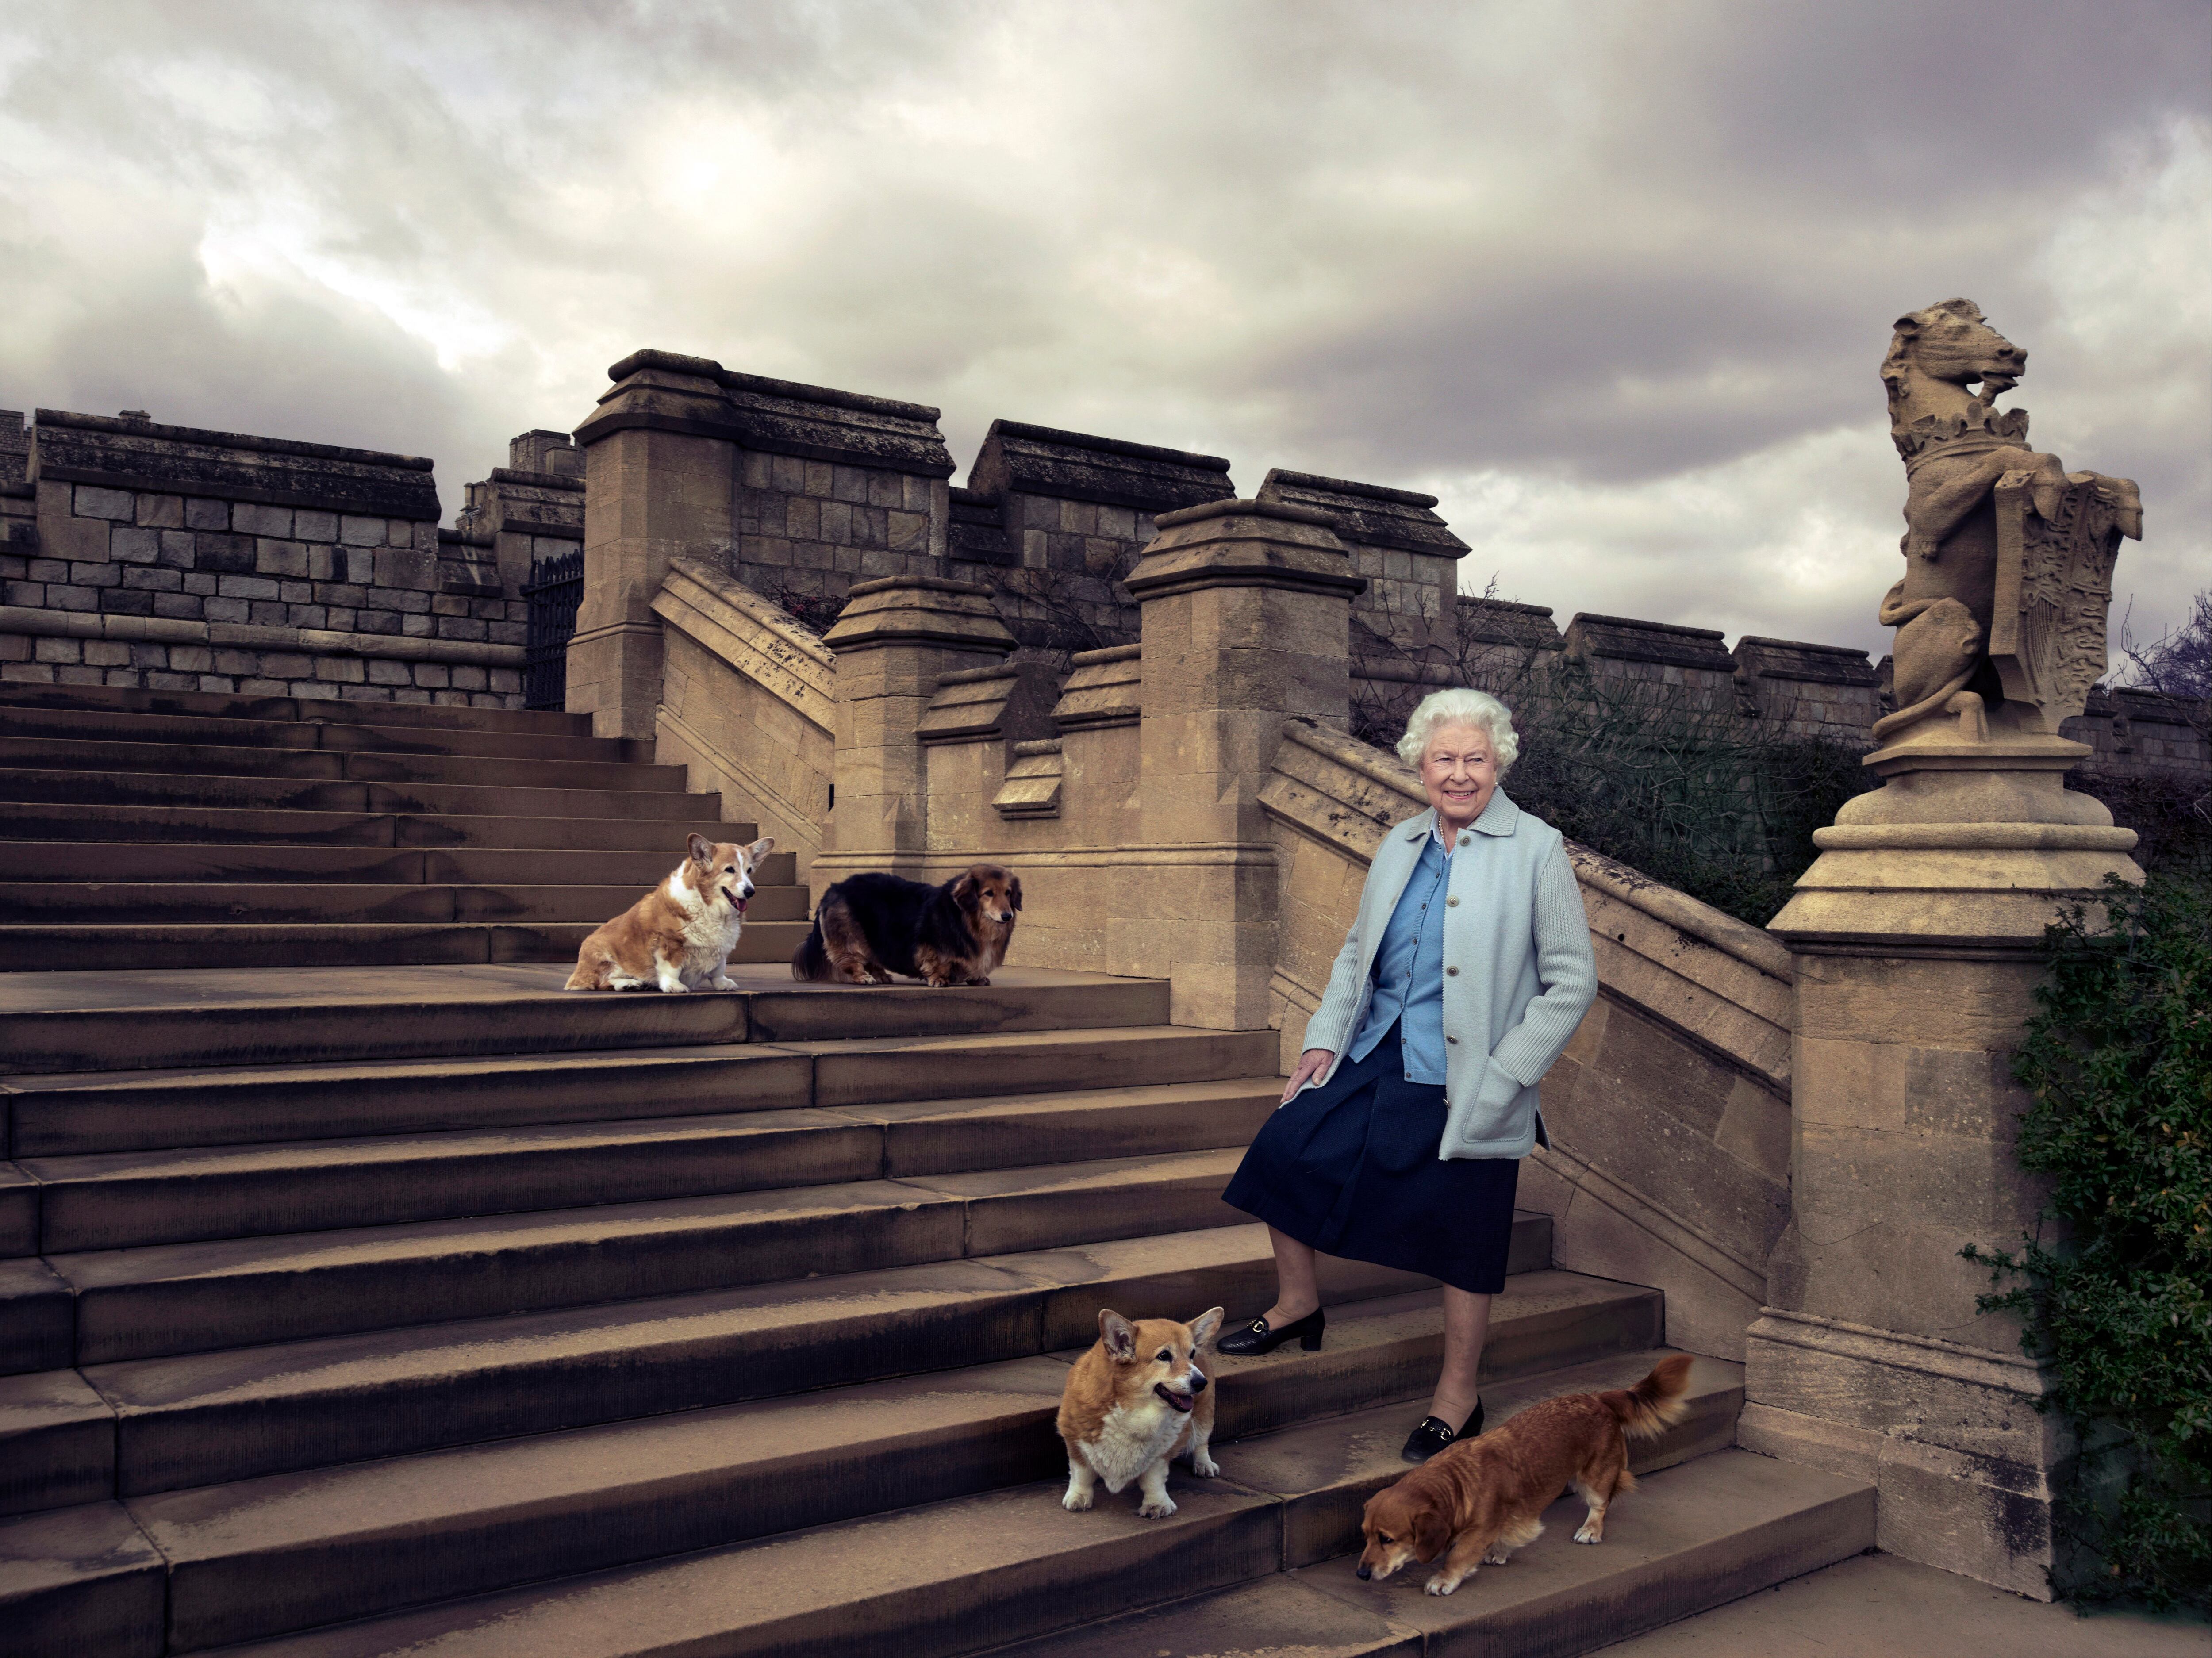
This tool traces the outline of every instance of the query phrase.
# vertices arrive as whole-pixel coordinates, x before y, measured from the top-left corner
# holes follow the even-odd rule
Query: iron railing
[[[567,647],[574,630],[583,586],[584,554],[580,546],[569,552],[535,560],[524,593],[528,606],[524,693],[526,708],[560,710],[565,707]]]

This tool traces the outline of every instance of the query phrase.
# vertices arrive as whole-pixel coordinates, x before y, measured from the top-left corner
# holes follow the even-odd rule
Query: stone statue
[[[2029,448],[2027,412],[1992,406],[2024,374],[2027,353],[1992,329],[1973,301],[1955,297],[1900,317],[1882,367],[1894,441],[1907,469],[1905,574],[1882,600],[1878,620],[1899,629],[1894,649],[1894,711],[1873,727],[1877,746],[1941,723],[1966,741],[1988,741],[1993,718],[2002,732],[2056,734],[2062,720],[2080,714],[2087,690],[2106,671],[2106,623],[2118,540],[2141,537],[2141,507],[2135,483],[2089,472],[2066,473],[2057,458]]]

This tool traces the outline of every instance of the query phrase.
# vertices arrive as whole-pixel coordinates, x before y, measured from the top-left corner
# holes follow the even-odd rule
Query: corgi
[[[1091,1509],[1099,1479],[1115,1494],[1134,1480],[1141,1491],[1139,1515],[1161,1519],[1177,1509],[1166,1491],[1170,1458],[1188,1450],[1194,1475],[1211,1479],[1220,1472],[1208,1451],[1217,1396],[1199,1362],[1200,1352],[1218,1333],[1225,1312],[1216,1306],[1187,1325],[1160,1318],[1132,1322],[1109,1309],[1099,1310],[1099,1339],[1071,1369],[1055,1422],[1066,1452],[1070,1476],[1061,1506],[1071,1512]]]
[[[1636,1485],[1627,1467],[1626,1438],[1653,1438],[1683,1417],[1692,1357],[1679,1353],[1662,1359],[1635,1388],[1554,1397],[1523,1410],[1486,1435],[1456,1442],[1365,1503],[1361,1527],[1365,1541],[1355,1573],[1362,1580],[1387,1578],[1410,1561],[1444,1560],[1424,1587],[1431,1595],[1449,1595],[1483,1563],[1500,1564],[1545,1530],[1540,1515],[1569,1486],[1584,1499],[1588,1512],[1573,1540],[1588,1545],[1600,1544],[1612,1497]]]
[[[594,931],[580,947],[577,966],[564,987],[570,990],[599,991],[653,987],[667,993],[706,987],[732,991],[738,987],[726,973],[726,962],[740,935],[746,903],[757,890],[752,872],[775,847],[773,836],[746,846],[711,842],[695,831],[688,838],[688,859],[631,908]]]

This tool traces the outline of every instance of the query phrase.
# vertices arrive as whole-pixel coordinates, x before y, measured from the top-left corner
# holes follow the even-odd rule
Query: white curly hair
[[[1414,709],[1395,750],[1402,761],[1418,768],[1429,742],[1439,727],[1454,725],[1472,725],[1487,734],[1501,778],[1518,756],[1518,740],[1510,709],[1496,697],[1486,692],[1465,688],[1451,688],[1433,692],[1423,699]]]

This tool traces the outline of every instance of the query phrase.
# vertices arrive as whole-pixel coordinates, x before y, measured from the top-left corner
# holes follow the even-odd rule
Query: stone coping
[[[1312,525],[1334,531],[1335,521],[1334,515],[1322,510],[1285,502],[1243,498],[1232,498],[1201,503],[1158,515],[1155,520],[1156,528],[1164,530],[1231,515],[1274,519]]]
[[[1098,503],[1146,513],[1165,512],[1233,495],[1227,459],[1001,419],[993,422],[969,470],[970,491],[995,497],[1020,494]]]
[[[0,634],[190,646],[520,668],[526,660],[525,647],[423,637],[53,610],[0,605]]]
[[[1437,498],[1419,493],[1277,469],[1268,472],[1256,498],[1263,501],[1303,507],[1324,512],[1345,540],[1364,545],[1399,550],[1423,556],[1455,560],[1465,556],[1468,548],[1432,510]]]
[[[293,440],[166,424],[151,421],[98,416],[41,408],[35,410],[35,428],[93,431],[304,458],[332,460],[427,472],[434,471],[434,460],[428,458]]]

